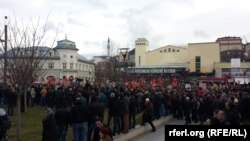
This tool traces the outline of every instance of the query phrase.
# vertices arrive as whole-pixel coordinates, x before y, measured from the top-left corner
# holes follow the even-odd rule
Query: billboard
[[[232,58],[231,61],[231,68],[240,68],[240,64],[241,64],[240,58]]]

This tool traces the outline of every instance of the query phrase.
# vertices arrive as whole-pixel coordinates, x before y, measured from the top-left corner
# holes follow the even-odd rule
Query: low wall
[[[140,127],[129,131],[129,133],[125,134],[123,134],[120,136],[116,138],[114,138],[114,141],[128,141],[128,140],[138,136],[146,132],[151,131],[151,127],[147,122],[145,126],[140,126]],[[155,126],[156,127],[160,126],[164,124],[173,117],[171,116],[166,116],[168,117],[163,117],[158,120],[153,121],[153,122]]]

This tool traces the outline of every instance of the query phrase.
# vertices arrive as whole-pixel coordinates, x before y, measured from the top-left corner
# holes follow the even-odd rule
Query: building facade
[[[152,50],[149,50],[149,42],[144,38],[140,38],[135,41],[135,61],[136,67],[130,72],[135,73],[142,73],[146,74],[151,73],[152,74],[176,73],[185,71],[189,72],[204,73],[208,73],[213,74],[217,77],[225,77],[234,80],[242,79],[241,83],[250,82],[250,43],[243,44],[241,37],[223,37],[218,39],[214,42],[194,43],[189,43],[185,46],[177,46],[169,45]]]
[[[220,62],[219,44],[215,42],[199,43],[190,43],[186,46],[177,46],[169,45],[152,50],[149,50],[149,42],[144,38],[140,38],[135,41],[135,71],[140,72],[143,68],[144,70],[149,69],[159,68],[163,69],[158,72],[169,73],[174,73],[180,71],[187,71],[194,72],[209,73],[213,71],[215,62]]]
[[[38,47],[38,52],[42,51],[43,52],[47,54],[46,60],[42,62],[46,62],[40,67],[42,67],[41,71],[43,72],[41,76],[37,76],[37,81],[44,83],[48,83],[49,79],[52,79],[58,82],[61,80],[77,79],[84,83],[87,81],[92,82],[94,81],[95,77],[95,67],[94,63],[93,63],[82,55],[78,54],[78,49],[75,44],[76,43],[67,39],[62,40],[58,41],[56,47],[52,48],[46,47]],[[26,50],[29,48],[25,48]],[[11,55],[11,51],[9,51],[10,53]]]
[[[76,78],[82,79],[84,81],[82,82],[90,81],[88,82],[93,82],[95,78],[95,67],[94,63],[89,60],[83,56],[77,53],[79,49],[76,46],[74,42],[67,39],[63,40],[57,42],[57,46],[55,47],[51,50],[54,54],[55,59],[48,60],[46,65],[43,65],[44,69],[47,69],[45,77],[51,76],[57,78],[61,79],[66,77],[67,78],[71,77]]]

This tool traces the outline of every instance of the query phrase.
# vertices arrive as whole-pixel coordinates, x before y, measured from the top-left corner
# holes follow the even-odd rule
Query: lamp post
[[[126,70],[127,65],[126,64],[125,62],[127,57],[129,48],[120,48],[120,52],[123,58],[124,68],[124,79],[125,79],[127,71]]]
[[[3,78],[4,83],[6,86],[6,80],[7,66],[7,45],[8,37],[7,32],[8,34],[7,27],[7,21],[8,23],[7,19],[8,19],[6,15],[4,18],[4,32],[5,36],[4,40],[0,39],[0,41],[5,43],[4,46],[4,63]]]

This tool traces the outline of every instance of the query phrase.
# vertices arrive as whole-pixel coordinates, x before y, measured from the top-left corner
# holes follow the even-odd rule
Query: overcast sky
[[[49,34],[54,33],[58,27],[58,40],[64,39],[66,34],[68,39],[74,41],[79,49],[79,53],[89,58],[98,55],[106,55],[106,46],[107,38],[110,37],[113,48],[113,54],[119,48],[125,47],[134,48],[134,41],[138,38],[143,37],[148,39],[150,43],[150,49],[161,47],[167,45],[180,45],[196,42],[214,42],[218,37],[229,36],[239,36],[243,38],[245,36],[248,41],[250,41],[250,0],[0,0],[0,17],[4,18],[5,15],[13,19],[14,15],[19,19],[27,20],[31,18],[35,21],[40,16],[44,21],[49,14],[48,27],[49,25]],[[1,28],[4,22],[0,20]]]

